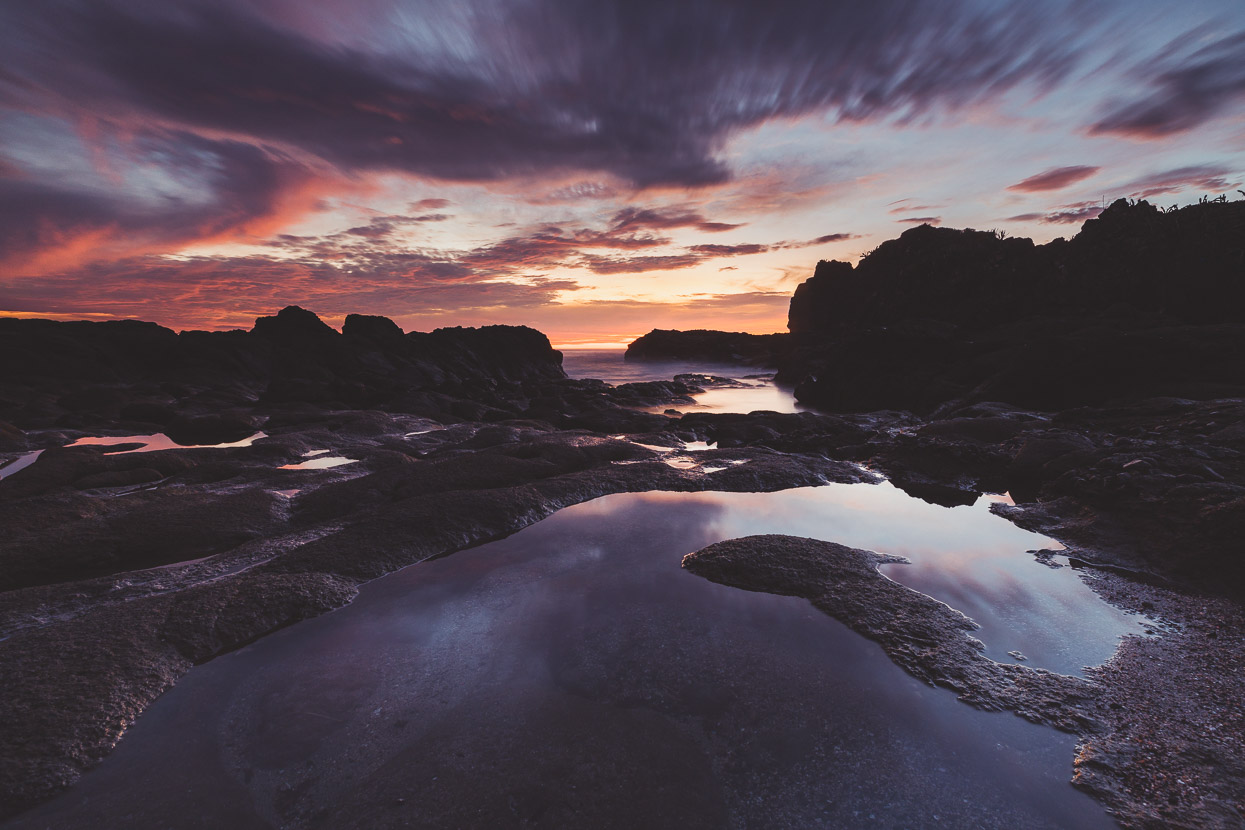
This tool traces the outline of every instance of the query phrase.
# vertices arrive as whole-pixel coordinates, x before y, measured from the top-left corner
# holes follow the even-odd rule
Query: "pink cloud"
[[[1093,166],[1066,166],[1051,169],[1039,174],[1034,175],[1008,187],[1007,190],[1017,192],[1042,192],[1062,189],[1070,185],[1084,180],[1096,174],[1101,168]]]

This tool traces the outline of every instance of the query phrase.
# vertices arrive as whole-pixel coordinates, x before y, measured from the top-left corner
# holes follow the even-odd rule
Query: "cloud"
[[[1132,198],[1144,199],[1156,196],[1177,193],[1187,187],[1211,193],[1218,193],[1231,190],[1241,185],[1241,177],[1226,168],[1213,165],[1198,165],[1178,168],[1145,176],[1128,183],[1121,188]]]
[[[18,68],[0,89],[0,101],[107,122],[170,125],[207,134],[236,136],[314,157],[346,171],[402,171],[457,181],[486,181],[545,172],[596,171],[638,186],[700,186],[727,181],[732,172],[719,152],[730,135],[768,120],[824,112],[851,123],[911,117],[969,106],[1025,83],[1047,89],[1077,66],[1076,48],[1040,12],[1018,5],[985,10],[965,1],[934,7],[892,0],[860,5],[783,0],[761,6],[741,0],[671,4],[657,0],[619,0],[588,4],[568,0],[476,5],[478,14],[465,16],[440,3],[400,7],[378,2],[361,11],[322,3],[318,26],[289,25],[267,5],[189,0],[169,7],[139,0],[50,0],[37,4],[12,4],[2,12],[4,46]],[[422,33],[396,46],[393,30]],[[334,38],[333,22],[361,36]]]
[[[342,233],[373,239],[381,239],[389,236],[401,226],[430,222],[444,221],[450,218],[448,214],[424,214],[419,216],[391,215],[381,216],[372,218],[368,224],[348,229]],[[444,201],[442,200],[428,200],[432,201]]]
[[[750,255],[765,252],[771,250],[771,246],[757,243],[745,243],[736,245],[713,244],[700,244],[689,246],[688,250],[708,256],[727,256]]]
[[[134,137],[124,155],[134,168],[126,171],[139,184],[131,188],[108,187],[108,182],[87,182],[20,176],[0,179],[0,267],[34,273],[94,257],[125,256],[140,250],[167,250],[190,243],[227,237],[246,232],[261,233],[281,224],[285,215],[311,210],[316,180],[312,173],[290,159],[244,142],[206,139],[186,132],[143,132]],[[166,165],[170,174],[159,175]]]
[[[202,309],[201,297],[230,298],[205,283],[209,274],[245,297],[276,297],[284,279],[290,292],[337,290],[391,297],[408,290],[429,297],[501,296],[498,280],[514,280],[517,300],[570,290],[532,287],[553,269],[616,273],[686,268],[712,259],[840,242],[855,236],[837,232],[806,241],[712,244],[684,236],[735,231],[747,223],[722,221],[848,198],[871,174],[839,160],[794,158],[784,149],[753,168],[738,138],[749,130],[815,115],[819,124],[932,124],[954,112],[969,118],[1016,91],[1030,98],[1059,88],[1102,58],[1103,21],[1131,14],[1131,6],[1050,6],[950,0],[944,3],[698,0],[672,4],[663,0],[467,0],[409,3],[390,0],[45,0],[0,6],[0,291],[56,304],[53,288],[71,298],[134,302],[123,279],[170,296],[179,284],[200,286],[181,300]],[[1240,32],[1203,30],[1162,52],[1126,27],[1107,46],[1132,49],[1132,64],[1111,64],[1107,81],[1126,71],[1133,86],[1100,111],[1096,132],[1151,137],[1192,129],[1238,107],[1243,81]],[[527,203],[508,215],[487,217],[479,227],[513,219],[503,239],[449,251],[424,247],[420,227],[449,220],[451,201],[431,196],[325,233],[328,216],[296,226],[306,235],[280,234],[351,193],[390,194],[420,179],[420,193],[449,193],[466,210],[488,197],[433,182],[478,183]],[[1207,167],[1171,171],[1128,186],[1138,197],[1229,184],[1233,174]],[[267,255],[226,259],[159,256],[205,242],[267,246]],[[906,199],[888,206],[901,223],[939,223],[941,206]],[[677,206],[628,206],[647,188],[686,201]],[[529,226],[529,205],[562,205],[556,224]],[[1063,207],[1032,221],[1050,221],[1089,208]]]
[[[1164,59],[1139,61],[1130,73],[1145,86],[1145,92],[1139,96],[1116,101],[1107,113],[1089,128],[1090,135],[1120,135],[1137,139],[1157,139],[1195,129],[1220,115],[1238,110],[1245,101],[1245,31],[1234,31],[1216,37],[1204,30],[1176,42]],[[1201,44],[1189,54],[1183,47],[1186,43]]]
[[[1042,173],[1031,176],[1018,183],[1007,187],[1008,191],[1023,192],[1042,192],[1061,189],[1095,175],[1102,168],[1091,166],[1068,166],[1049,169]]]
[[[895,220],[900,223],[920,225],[923,224],[940,225],[942,221],[941,216],[920,216],[918,217],[909,217]]]
[[[810,247],[842,241],[859,238],[859,234],[845,233],[830,233],[802,243],[788,243],[785,247]]]
[[[920,211],[934,210],[942,208],[946,206],[941,204],[917,205],[905,205],[890,209],[888,213],[895,215]],[[899,201],[904,202],[911,201],[906,199]]]
[[[55,316],[73,315],[84,309],[116,316],[149,319],[177,327],[249,327],[254,318],[295,301],[332,317],[360,311],[395,315],[408,312],[453,314],[483,308],[529,308],[555,302],[564,293],[581,287],[574,281],[537,278],[517,281],[435,279],[428,273],[442,263],[410,261],[403,268],[393,261],[374,268],[304,260],[286,260],[257,257],[203,257],[171,259],[159,256],[143,256],[107,263],[98,263],[38,280],[0,280],[0,307],[7,311],[26,311]]]
[[[736,229],[744,225],[709,221],[698,212],[673,208],[625,208],[617,213],[613,219],[614,230],[694,228],[706,232],[721,232]]]
[[[1004,221],[1015,222],[1039,222],[1045,224],[1079,224],[1096,217],[1103,209],[1098,202],[1083,202],[1081,203],[1065,205],[1045,213],[1027,213],[1009,217]]]
[[[673,255],[622,257],[585,256],[582,261],[583,266],[597,274],[617,274],[672,270],[693,267],[703,261],[705,257],[698,254],[679,254]]]

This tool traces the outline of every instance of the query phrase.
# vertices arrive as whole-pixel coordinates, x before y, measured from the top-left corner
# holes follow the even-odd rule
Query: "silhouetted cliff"
[[[920,226],[882,244],[859,263],[820,262],[813,276],[797,288],[790,305],[789,326],[798,346],[780,365],[779,380],[795,386],[797,398],[807,404],[843,411],[894,408],[928,411],[946,403],[994,400],[1043,409],[1058,409],[1122,398],[1160,395],[1205,398],[1238,394],[1245,386],[1245,203],[1201,203],[1165,214],[1147,203],[1119,201],[1085,225],[1076,238],[1039,245],[989,232]]]
[[[881,245],[854,268],[847,262],[820,262],[813,276],[798,287],[790,305],[789,328],[793,333],[821,333],[836,324],[889,325],[912,320],[933,320],[970,329],[989,329],[1010,321],[1047,316],[1071,318],[1133,313],[1159,315],[1168,323],[1240,322],[1245,314],[1245,202],[1199,204],[1166,214],[1144,201],[1132,204],[1120,199],[1095,219],[1090,219],[1070,242],[1061,239],[1039,246],[1025,238],[1005,238],[993,232],[919,226]]]

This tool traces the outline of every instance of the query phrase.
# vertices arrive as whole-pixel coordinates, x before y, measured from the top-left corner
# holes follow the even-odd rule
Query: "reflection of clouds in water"
[[[970,616],[983,627],[976,635],[987,644],[989,656],[1001,660],[1012,649],[1024,651],[1034,665],[1066,673],[1079,673],[1083,666],[1101,663],[1112,655],[1121,633],[1141,631],[1140,620],[1102,601],[1071,569],[1052,569],[1036,563],[1026,551],[1057,546],[1052,540],[1020,528],[989,511],[990,500],[982,499],[976,505],[947,508],[920,501],[885,482],[877,485],[834,484],[762,496],[766,509],[758,511],[746,504],[723,512],[715,529],[722,539],[766,532],[817,538],[908,558],[912,564],[883,566],[885,575],[948,604]],[[727,503],[740,494],[720,494]]]
[[[701,374],[742,380],[741,376],[756,373],[756,367],[724,364],[717,365],[700,362],[627,362],[622,350],[564,350],[564,369],[571,378],[596,378],[616,386],[624,383],[673,379],[678,374]],[[750,385],[743,388],[710,388],[695,397],[695,404],[664,404],[645,411],[661,413],[670,408],[693,412],[743,413],[766,410],[787,413],[801,411],[791,392],[777,387],[767,380],[753,379],[741,381]]]
[[[317,456],[303,462],[293,464],[281,465],[277,469],[290,470],[321,470],[356,463],[358,460],[337,456]]]
[[[910,497],[889,483],[884,482],[874,485],[831,484],[821,487],[792,490],[772,505],[772,526],[786,528],[765,531],[747,530],[733,535],[761,532],[777,532],[821,538],[847,545],[908,557],[918,561],[937,555],[942,566],[955,569],[974,558],[995,556],[1000,549],[1022,551],[1048,546],[1051,540],[1020,528],[976,506],[945,508]],[[827,532],[834,533],[833,537],[821,536]]]
[[[37,450],[20,454],[17,458],[7,463],[0,467],[0,480],[14,474],[28,467],[35,462],[44,450]]]
[[[987,499],[971,507],[944,508],[914,499],[886,482],[877,485],[835,484],[770,493],[649,493],[608,496],[568,508],[512,537],[541,558],[543,570],[574,586],[577,599],[550,597],[537,602],[582,602],[582,593],[595,593],[601,573],[577,569],[587,560],[608,571],[622,551],[639,550],[660,558],[673,540],[681,540],[678,557],[722,539],[765,533],[805,536],[907,557],[912,564],[883,566],[886,576],[946,603],[975,619],[983,628],[975,634],[987,644],[989,657],[1007,660],[1006,651],[1022,650],[1035,666],[1071,673],[1109,658],[1121,633],[1141,630],[1138,621],[1100,600],[1071,568],[1051,569],[1036,562],[1026,551],[1051,546],[1049,539],[1021,529],[989,512]],[[508,579],[502,570],[480,575],[487,581]],[[670,588],[660,579],[650,589],[664,594]],[[472,550],[457,555],[468,568]]]
[[[744,413],[755,411],[772,411],[784,413],[798,412],[803,410],[795,401],[791,391],[779,388],[768,382],[762,385],[746,388],[731,388],[709,389],[705,393],[693,396],[696,402],[694,406],[684,406],[679,408],[690,411],[702,411]]]
[[[685,452],[692,452],[703,451],[717,448],[717,442],[693,441],[689,442],[685,442],[683,448]]]
[[[260,431],[238,441],[212,444],[179,444],[175,442],[164,433],[159,433],[147,435],[82,437],[64,446],[68,447],[91,446],[109,446],[131,444],[141,444],[137,448],[121,450],[111,454],[139,453],[172,449],[234,448],[251,446],[256,440],[267,437],[266,433]]]

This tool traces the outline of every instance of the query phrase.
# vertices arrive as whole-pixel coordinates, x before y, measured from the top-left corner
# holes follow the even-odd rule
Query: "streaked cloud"
[[[1215,165],[1199,165],[1178,168],[1148,175],[1128,183],[1123,188],[1131,198],[1147,199],[1155,196],[1179,193],[1187,188],[1209,195],[1214,195],[1237,188],[1243,180],[1240,172],[1234,173],[1227,168]]]
[[[1140,139],[1157,139],[1194,130],[1218,116],[1240,111],[1245,102],[1245,31],[1213,32],[1208,27],[1178,40],[1157,60],[1148,58],[1137,62],[1132,74],[1142,83],[1143,91],[1139,94],[1114,102],[1107,113],[1089,129],[1093,135],[1120,135]]]
[[[1091,177],[1099,172],[1099,167],[1082,165],[1053,168],[1027,178],[1008,187],[1007,190],[1018,192],[1042,192],[1062,189]]]

